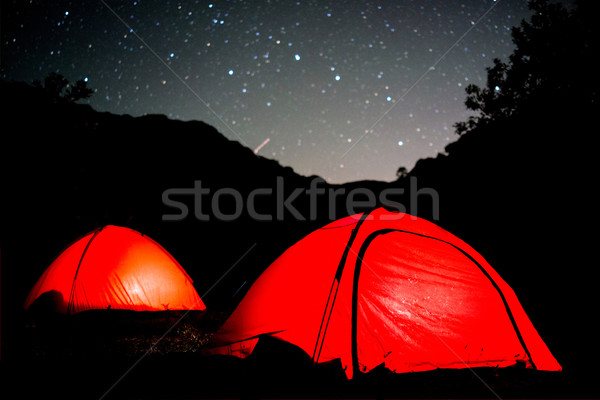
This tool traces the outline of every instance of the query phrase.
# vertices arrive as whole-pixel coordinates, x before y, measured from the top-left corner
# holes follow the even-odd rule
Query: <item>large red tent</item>
[[[140,311],[189,310],[204,310],[205,306],[194,288],[192,280],[178,262],[161,246],[149,237],[129,228],[109,225],[89,233],[71,244],[52,262],[33,287],[24,304],[27,309],[41,296],[51,299],[54,310],[63,313],[75,313],[92,309],[115,309]]]
[[[317,362],[340,359],[348,377],[367,372],[380,365],[398,373],[446,368],[505,367],[520,364],[528,368],[557,371],[561,368],[533,326],[513,291],[480,254],[460,239],[432,223],[412,216],[379,208],[371,212],[341,219],[313,232],[285,251],[256,281],[233,313],[213,338],[211,352],[244,357],[251,353],[260,336],[269,335],[300,347]]]

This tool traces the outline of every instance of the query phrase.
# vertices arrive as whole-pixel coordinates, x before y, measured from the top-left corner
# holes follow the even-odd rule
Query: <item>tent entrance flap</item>
[[[473,257],[465,250],[453,243],[434,237],[413,232],[397,229],[382,229],[371,233],[365,240],[359,250],[354,271],[353,287],[352,292],[352,332],[351,336],[352,346],[352,366],[355,376],[362,373],[359,365],[358,320],[359,313],[358,311],[361,273],[363,272],[363,264],[369,268],[369,258],[366,253],[376,239],[389,234],[411,235],[416,236],[425,240],[435,241],[442,246],[447,246],[456,251],[462,256],[466,258],[476,269],[494,289],[498,295],[496,301],[500,300],[512,328],[510,332],[514,334],[520,344],[522,349],[527,356],[527,361],[533,369],[537,369],[536,365],[530,352],[525,342],[504,294],[499,286],[484,267]],[[376,276],[385,285],[393,286],[393,280],[390,281],[388,276]],[[466,364],[466,361],[457,356],[457,362]],[[436,339],[443,342],[442,338],[436,335]],[[429,248],[434,247],[430,245],[423,246]],[[418,275],[415,271],[413,279]],[[372,270],[370,274],[375,274]]]

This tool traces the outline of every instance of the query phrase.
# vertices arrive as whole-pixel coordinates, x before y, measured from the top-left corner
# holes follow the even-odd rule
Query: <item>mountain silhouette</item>
[[[295,189],[308,187],[312,178],[298,175],[290,168],[257,155],[237,142],[228,140],[212,127],[201,122],[183,122],[156,115],[137,117],[98,112],[87,105],[76,104],[46,96],[41,89],[23,83],[2,82],[2,95],[8,102],[2,110],[5,129],[2,140],[2,221],[3,256],[10,260],[13,252],[19,264],[27,264],[22,277],[27,286],[69,242],[97,227],[109,224],[129,226],[156,239],[177,258],[199,285],[199,292],[206,290],[252,246],[257,247],[241,261],[263,264],[262,256],[272,257],[323,221],[300,221],[285,210],[277,214],[274,205],[277,195],[287,198]],[[239,199],[246,200],[251,191],[258,188],[272,191],[271,196],[257,195],[255,205],[257,215],[269,215],[273,222],[251,219],[245,203],[237,202],[233,191],[239,193]],[[35,240],[36,251],[32,252],[28,236],[45,230],[44,239]],[[301,197],[288,207],[293,211],[297,208],[306,215]],[[194,188],[211,191],[205,195],[194,195]]]

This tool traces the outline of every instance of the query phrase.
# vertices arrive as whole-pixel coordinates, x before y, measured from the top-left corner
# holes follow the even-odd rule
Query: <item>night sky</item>
[[[467,118],[465,87],[469,84],[485,85],[486,69],[495,57],[506,61],[513,49],[509,30],[530,14],[525,0],[429,1],[226,1],[222,0],[184,1],[147,0],[129,1],[14,1],[2,3],[2,79],[21,81],[41,80],[54,70],[73,82],[84,78],[96,92],[88,101],[96,110],[129,115],[163,114],[173,119],[202,120],[261,155],[276,160],[303,175],[320,175],[332,184],[365,179],[392,181],[399,166],[411,168],[419,158],[433,157],[457,138],[452,125]]]

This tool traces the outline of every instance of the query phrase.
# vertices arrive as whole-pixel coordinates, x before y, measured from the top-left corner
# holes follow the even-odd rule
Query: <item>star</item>
[[[525,2],[466,1],[459,3],[436,0],[424,4],[399,2],[371,4],[345,0],[325,5],[312,0],[294,2],[274,1],[267,7],[245,1],[182,3],[147,0],[92,6],[72,2],[67,10],[62,3],[13,2],[3,11],[12,18],[2,29],[3,79],[27,81],[42,80],[51,72],[59,72],[72,82],[85,78],[96,93],[87,101],[96,110],[136,116],[159,113],[181,120],[200,120],[212,125],[231,140],[238,140],[229,129],[235,120],[235,129],[249,148],[255,149],[271,131],[269,146],[287,151],[266,151],[267,155],[305,175],[318,174],[333,184],[365,179],[394,180],[398,165],[409,169],[421,158],[434,156],[457,137],[449,126],[467,118],[465,88],[468,84],[485,85],[486,71],[494,58],[507,59],[513,49],[509,29],[530,16]],[[299,143],[310,143],[310,151],[299,151]],[[383,162],[365,164],[374,154]],[[410,141],[411,151],[399,154],[397,148],[405,148]],[[417,129],[433,134],[423,139]],[[344,134],[342,144],[332,139]]]

